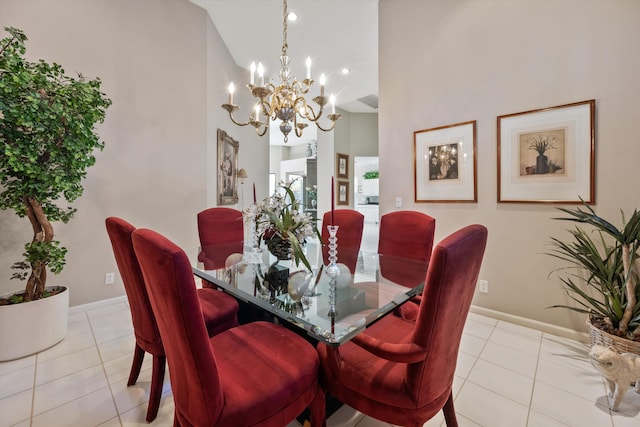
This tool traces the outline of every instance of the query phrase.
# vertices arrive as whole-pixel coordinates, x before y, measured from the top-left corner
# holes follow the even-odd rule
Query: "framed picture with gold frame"
[[[349,205],[349,181],[337,181],[337,190],[336,201],[337,205]]]
[[[419,203],[458,202],[477,202],[476,165],[476,120],[421,130],[414,132],[414,188],[415,202]]]
[[[349,179],[349,156],[345,154],[336,153],[336,165],[337,177],[340,179]]]
[[[218,128],[217,133],[217,143],[218,193],[218,205],[232,205],[238,203],[237,175],[238,167],[237,167],[239,143],[224,131]]]
[[[501,116],[497,116],[497,198],[499,203],[550,203],[579,204],[583,201],[589,204],[595,203],[594,177],[595,163],[595,131],[594,127],[595,111],[595,99],[569,104]]]

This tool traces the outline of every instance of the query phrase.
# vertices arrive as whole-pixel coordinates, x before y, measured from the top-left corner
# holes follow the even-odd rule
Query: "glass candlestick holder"
[[[333,225],[328,225],[327,229],[329,233],[329,245],[328,243],[329,251],[329,263],[326,269],[326,274],[330,277],[329,290],[329,309],[328,316],[334,317],[337,316],[336,301],[336,277],[340,275],[340,270],[336,264],[337,258],[337,233],[339,226]]]

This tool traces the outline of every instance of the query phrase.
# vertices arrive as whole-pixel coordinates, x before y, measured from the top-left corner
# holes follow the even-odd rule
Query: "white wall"
[[[497,169],[496,116],[596,98],[596,212],[619,224],[621,208],[630,213],[640,202],[635,186],[640,150],[635,125],[640,114],[638,75],[640,60],[638,45],[640,38],[640,2],[633,0],[567,0],[545,1],[483,0],[380,0],[379,21],[380,106],[379,113],[381,214],[394,210],[395,196],[402,196],[404,207],[425,212],[437,218],[436,239],[441,239],[458,228],[471,223],[481,223],[489,228],[489,240],[481,275],[490,285],[489,295],[476,294],[473,304],[499,311],[576,329],[583,329],[584,317],[567,311],[547,307],[568,302],[555,275],[548,279],[548,272],[561,265],[546,255],[550,236],[563,237],[569,224],[549,219],[559,214],[554,205],[518,204],[497,204]],[[462,122],[477,119],[478,167],[478,204],[413,204],[413,131]]]
[[[120,216],[137,226],[152,228],[164,234],[186,250],[196,249],[197,241],[196,213],[215,203],[216,177],[215,171],[216,129],[220,126],[240,141],[239,162],[250,174],[267,176],[268,147],[258,145],[256,136],[235,129],[220,106],[226,99],[225,89],[230,79],[239,81],[245,77],[233,61],[204,10],[185,0],[0,0],[0,27],[13,26],[24,30],[28,37],[27,50],[29,58],[59,62],[69,72],[77,71],[91,77],[99,76],[103,82],[103,90],[113,101],[104,124],[98,129],[107,146],[97,157],[96,165],[88,170],[84,194],[75,204],[79,213],[67,224],[54,224],[56,236],[69,250],[65,270],[58,276],[49,275],[49,284],[70,285],[71,306],[125,294],[119,275],[114,285],[104,285],[104,273],[117,271],[104,225],[106,216]],[[0,293],[20,289],[25,284],[9,280],[11,264],[19,259],[25,243],[32,238],[28,220],[18,218],[11,212],[0,212],[0,260]],[[255,183],[266,191],[266,178]]]

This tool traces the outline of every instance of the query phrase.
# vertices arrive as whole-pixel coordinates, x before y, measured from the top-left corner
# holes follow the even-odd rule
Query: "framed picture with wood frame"
[[[477,202],[476,163],[477,159],[476,138],[476,120],[421,130],[414,132],[414,188],[415,202],[419,203],[460,202]]]
[[[349,179],[349,156],[345,154],[336,153],[336,165],[337,177],[340,179]]]
[[[548,203],[579,204],[583,201],[589,204],[595,203],[595,181],[594,177],[595,163],[595,131],[594,127],[595,111],[595,99],[569,104],[501,116],[497,116],[497,198],[499,203]]]
[[[338,181],[337,186],[338,186],[337,191],[337,205],[349,205],[349,181]]]
[[[217,133],[217,158],[218,176],[217,197],[219,206],[226,205],[232,205],[238,203],[237,175],[238,167],[237,167],[239,143],[222,130],[218,128]]]

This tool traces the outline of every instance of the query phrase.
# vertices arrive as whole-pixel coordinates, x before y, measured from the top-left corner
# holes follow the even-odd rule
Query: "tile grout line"
[[[96,349],[100,360],[100,365],[102,369],[112,401],[114,408],[116,412],[116,416],[121,427],[123,425],[120,412],[117,406],[111,383],[109,380],[104,363],[103,356],[98,345],[93,326],[87,312],[85,310],[89,323],[89,327],[91,331],[95,344]],[[109,421],[110,420],[106,420],[102,423]]]
[[[536,382],[537,375],[540,362],[540,358],[542,351],[542,345],[544,334],[543,332],[540,336],[540,340],[537,355],[536,362],[531,390],[528,406],[526,421],[526,426],[530,425],[529,424],[532,408],[534,392],[535,392]]]

